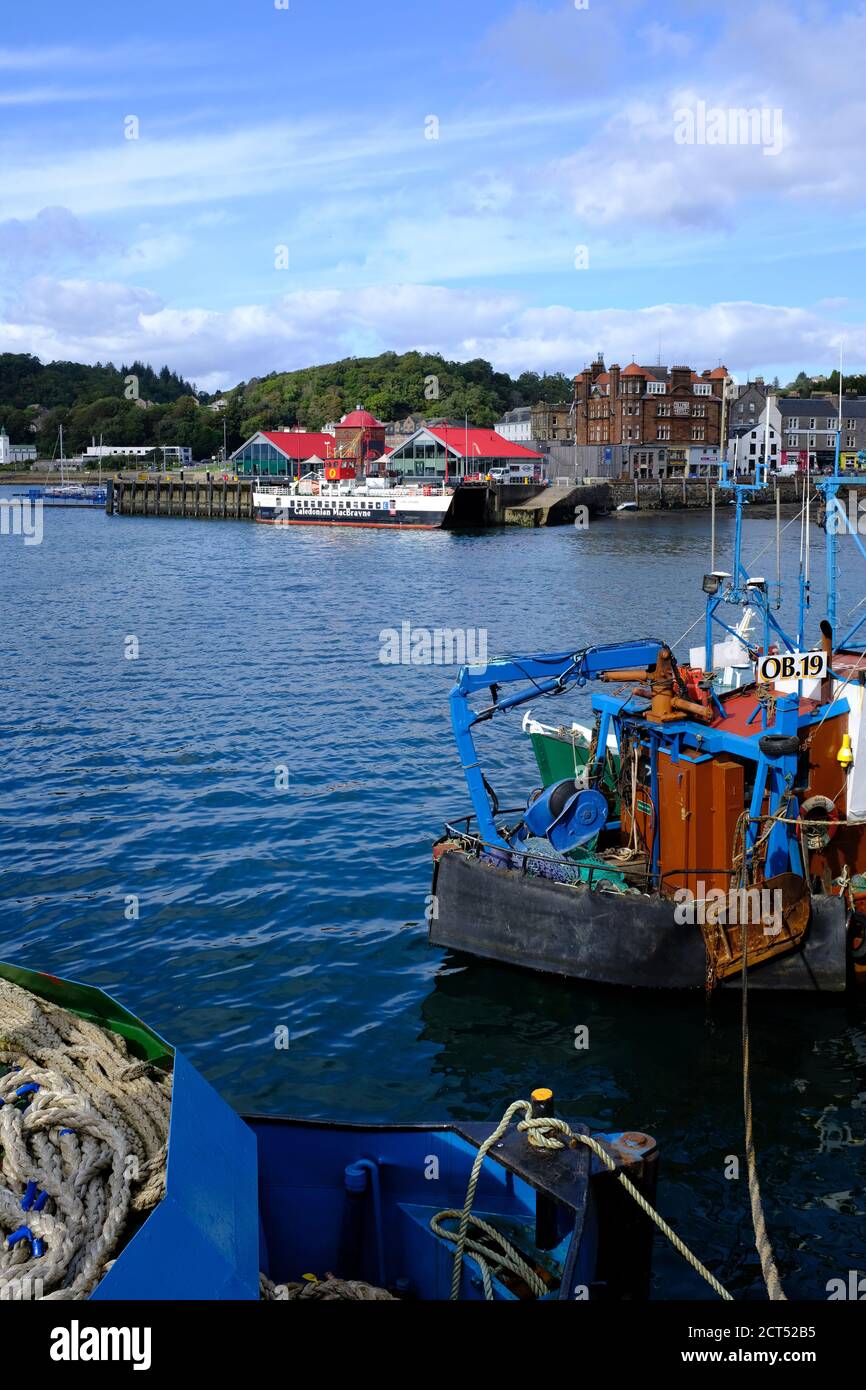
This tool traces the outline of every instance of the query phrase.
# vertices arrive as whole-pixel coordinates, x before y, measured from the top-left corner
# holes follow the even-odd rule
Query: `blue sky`
[[[723,361],[740,376],[830,370],[842,346],[848,370],[866,369],[862,260],[866,226],[864,174],[866,6],[819,0],[800,6],[731,0],[716,13],[695,0],[518,0],[287,0],[150,0],[146,6],[45,0],[4,17],[0,57],[0,349],[85,360],[165,360],[210,390],[253,375],[385,349],[430,348],[458,358],[484,356],[506,370],[579,369],[600,349],[611,360],[687,361],[700,369]],[[696,120],[704,112],[764,111],[764,128],[709,144]],[[691,136],[684,137],[684,112],[696,117]]]

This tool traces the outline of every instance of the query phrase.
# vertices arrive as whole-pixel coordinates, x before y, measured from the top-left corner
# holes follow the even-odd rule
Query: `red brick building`
[[[578,448],[599,451],[620,461],[620,472],[627,477],[659,477],[710,476],[718,466],[724,384],[728,370],[722,366],[699,375],[688,366],[667,367],[613,364],[607,371],[601,357],[575,378],[575,418]]]

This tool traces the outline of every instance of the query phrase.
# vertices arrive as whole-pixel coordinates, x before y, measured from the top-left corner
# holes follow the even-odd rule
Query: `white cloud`
[[[130,245],[118,264],[118,269],[136,275],[163,268],[180,260],[192,249],[195,243],[190,236],[177,232],[165,232],[153,231],[151,235],[144,235]]]
[[[100,230],[89,226],[76,217],[66,208],[58,206],[42,207],[34,218],[27,220],[15,218],[0,222],[0,260],[17,271],[47,270],[69,260],[77,261],[106,253],[116,248],[116,244]]]
[[[685,32],[674,30],[668,25],[654,21],[648,25],[639,33],[646,45],[648,52],[655,57],[661,57],[667,59],[682,59],[692,53],[695,47],[695,40]]]
[[[843,13],[827,2],[798,7],[773,1],[757,6],[745,4],[723,8],[712,25],[705,5],[683,10],[676,30],[654,22],[629,36],[624,12],[572,14],[522,4],[492,35],[502,52],[540,79],[568,75],[582,90],[602,79],[610,113],[587,136],[575,139],[571,152],[548,159],[549,179],[569,197],[575,213],[590,225],[624,229],[679,226],[706,229],[733,223],[736,213],[769,203],[851,210],[866,203],[861,151],[866,140],[866,110],[860,77],[866,53],[866,7]],[[677,145],[674,112],[702,101],[710,108],[780,111],[784,135],[782,151],[768,158],[759,145]]]
[[[357,290],[295,291],[265,303],[253,303],[222,311],[164,306],[152,293],[111,282],[39,278],[29,282],[0,321],[0,350],[31,351],[45,358],[128,361],[135,357],[160,365],[166,362],[207,389],[227,386],[252,375],[301,367],[358,353],[426,348],[460,360],[482,356],[502,370],[579,370],[602,346],[607,361],[655,360],[660,341],[664,352],[700,368],[722,361],[735,373],[821,367],[835,361],[841,336],[850,366],[866,361],[866,323],[849,324],[833,316],[831,309],[739,302],[708,304],[662,304],[640,309],[576,309],[563,305],[533,306],[517,295],[423,285],[383,285]]]

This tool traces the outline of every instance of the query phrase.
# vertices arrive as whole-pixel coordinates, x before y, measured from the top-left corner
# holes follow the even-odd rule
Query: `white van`
[[[546,481],[541,462],[537,463],[513,463],[490,470],[487,476],[491,482],[500,484],[541,483]]]

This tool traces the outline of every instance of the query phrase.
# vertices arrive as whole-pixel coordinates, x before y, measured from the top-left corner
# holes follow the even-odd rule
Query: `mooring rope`
[[[753,1135],[750,1066],[750,1041],[748,1021],[748,929],[744,926],[742,930],[743,954],[742,973],[742,1027],[743,1095],[746,1157],[750,1204],[756,1246],[769,1299],[773,1301],[788,1301],[783,1289],[766,1226],[762,1203]]]
[[[164,1194],[171,1088],[171,1076],[131,1056],[123,1039],[5,980],[0,980],[0,1296],[30,1280],[44,1299],[84,1299],[92,1292],[116,1254],[131,1213],[146,1214]]]
[[[617,1165],[605,1148],[591,1136],[573,1133],[566,1121],[555,1117],[533,1117],[531,1102],[518,1099],[508,1107],[498,1125],[479,1148],[471,1171],[465,1200],[456,1233],[441,1229],[442,1220],[459,1214],[453,1211],[436,1213],[430,1224],[435,1233],[455,1245],[450,1298],[455,1301],[459,1296],[463,1259],[467,1251],[473,1254],[481,1269],[486,1299],[493,1299],[490,1265],[507,1268],[525,1278],[518,1265],[528,1268],[517,1250],[499,1233],[471,1213],[482,1165],[489,1150],[505,1133],[514,1115],[522,1110],[524,1117],[517,1126],[533,1148],[551,1151],[584,1144],[595,1154],[679,1253],[706,1281],[723,1300],[732,1301],[732,1296],[716,1278],[697,1258]],[[504,1256],[469,1239],[470,1223],[494,1236],[504,1251]],[[537,1297],[549,1291],[533,1270],[534,1282],[525,1280]]]

